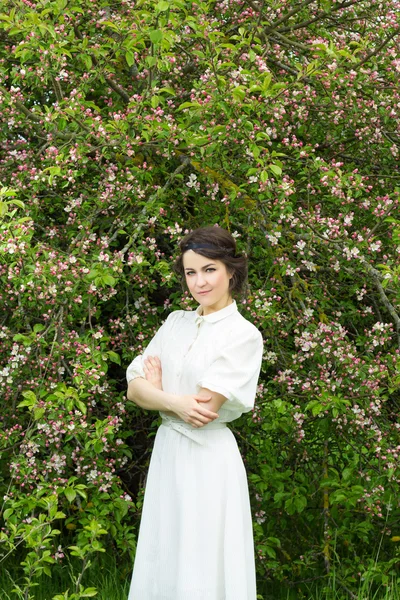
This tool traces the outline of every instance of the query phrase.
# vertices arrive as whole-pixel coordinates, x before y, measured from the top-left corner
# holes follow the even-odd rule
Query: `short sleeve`
[[[143,359],[147,356],[160,356],[162,347],[166,332],[168,331],[171,325],[173,318],[177,311],[170,314],[151,340],[142,354],[135,357],[126,370],[126,375],[127,383],[138,377],[145,378],[143,367]]]
[[[208,368],[197,384],[197,389],[206,388],[221,394],[227,398],[224,407],[238,409],[242,412],[249,412],[254,406],[255,397],[262,359],[263,349],[263,342],[261,334],[256,328],[243,332],[238,332],[221,350],[220,354]]]

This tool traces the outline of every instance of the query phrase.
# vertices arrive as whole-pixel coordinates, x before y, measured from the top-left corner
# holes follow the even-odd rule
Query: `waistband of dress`
[[[176,429],[175,428],[177,424],[180,429],[184,429],[190,432],[200,432],[204,430],[219,429],[223,429],[227,428],[227,423],[221,422],[217,419],[201,427],[195,427],[181,420],[162,417],[162,425]]]

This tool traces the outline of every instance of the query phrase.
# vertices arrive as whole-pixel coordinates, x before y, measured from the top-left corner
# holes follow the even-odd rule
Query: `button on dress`
[[[177,310],[171,313],[150,342],[143,354],[134,358],[127,370],[127,383],[136,377],[144,377],[143,360],[147,356],[157,356],[161,359],[163,391],[174,394],[185,395],[197,393],[203,387],[222,394],[227,399],[218,412],[219,418],[201,428],[195,428],[176,417],[161,411],[162,422],[156,434],[147,477],[136,555],[128,600],[256,600],[256,581],[252,521],[246,472],[234,435],[226,425],[253,408],[262,357],[263,343],[260,331],[240,314],[235,301],[223,309],[201,317],[201,305],[194,311]]]

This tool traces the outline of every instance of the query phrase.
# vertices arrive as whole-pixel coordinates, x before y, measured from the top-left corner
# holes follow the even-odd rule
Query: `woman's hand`
[[[160,359],[156,356],[149,356],[144,359],[144,363],[143,367],[145,375],[146,380],[150,382],[153,386],[162,391],[162,368]]]
[[[211,400],[211,396],[207,396],[203,395],[187,395],[177,396],[173,408],[173,412],[181,418],[185,422],[195,427],[202,427],[219,417],[218,413],[213,412],[201,406],[200,402],[207,402]]]

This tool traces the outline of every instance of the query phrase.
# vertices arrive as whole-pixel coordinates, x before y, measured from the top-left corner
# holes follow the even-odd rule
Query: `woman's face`
[[[192,250],[188,250],[183,255],[183,263],[186,282],[189,290],[194,299],[203,306],[203,314],[208,314],[219,310],[232,303],[232,298],[229,287],[231,276],[223,262],[219,260],[208,258],[196,253]]]

